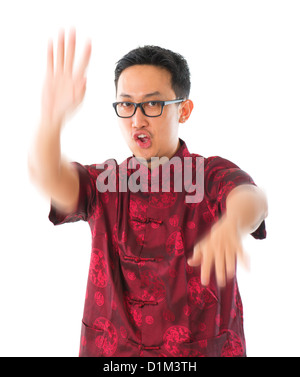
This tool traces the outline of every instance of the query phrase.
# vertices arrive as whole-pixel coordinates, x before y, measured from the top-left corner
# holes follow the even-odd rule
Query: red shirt
[[[198,203],[185,203],[186,192],[176,192],[172,186],[170,192],[132,191],[120,192],[118,181],[121,170],[136,157],[132,156],[116,168],[117,191],[101,193],[97,188],[97,178],[104,169],[97,169],[96,165],[83,165],[73,162],[79,173],[80,191],[77,209],[73,214],[63,215],[51,204],[49,219],[55,225],[83,220],[88,222],[92,233],[92,249],[81,334],[80,356],[165,356],[169,357],[210,356],[246,356],[246,351],[243,327],[243,310],[237,282],[235,278],[222,289],[218,288],[213,272],[209,286],[202,286],[200,280],[200,268],[191,268],[186,261],[192,254],[194,245],[211,227],[226,209],[226,198],[231,189],[242,184],[255,184],[250,176],[231,162],[220,157],[204,158],[204,198]],[[192,157],[193,164],[198,155],[189,153],[185,143],[181,140],[181,146],[176,154],[182,161],[184,157]],[[256,238],[266,238],[265,225],[263,221],[260,226],[252,235]],[[129,169],[127,175],[128,179],[137,169]],[[150,170],[144,166],[145,173],[150,177]]]

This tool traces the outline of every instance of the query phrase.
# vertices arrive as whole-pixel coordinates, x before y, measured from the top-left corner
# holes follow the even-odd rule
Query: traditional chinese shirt
[[[83,165],[72,161],[79,174],[80,188],[77,210],[67,215],[61,213],[51,204],[49,219],[55,225],[82,220],[88,222],[92,236],[91,256],[80,340],[80,356],[145,356],[189,357],[200,356],[246,356],[246,350],[243,326],[243,309],[236,278],[229,281],[225,288],[218,288],[213,271],[209,286],[202,286],[200,278],[200,267],[190,267],[186,262],[192,254],[195,243],[205,235],[226,210],[226,197],[233,188],[242,184],[254,184],[252,178],[233,163],[220,157],[203,158],[203,164],[197,168],[196,160],[200,155],[190,154],[185,143],[180,139],[181,146],[174,157],[178,157],[177,162],[184,161],[184,157],[190,157],[190,168],[197,170],[204,175],[202,200],[195,203],[186,203],[187,191],[177,192],[171,182],[169,191],[149,189],[151,175],[157,175],[160,183],[164,181],[160,166],[151,172],[145,165],[131,164],[135,156],[130,157],[119,166],[116,162],[109,178],[115,179],[116,189],[103,192],[99,190],[98,177],[114,165],[108,164],[99,169],[97,165]],[[139,184],[149,186],[136,192],[120,189],[138,169],[143,171],[148,179]],[[264,220],[252,235],[262,240],[266,235]]]

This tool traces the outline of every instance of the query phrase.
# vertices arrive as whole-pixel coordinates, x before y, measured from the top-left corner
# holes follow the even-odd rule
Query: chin
[[[151,158],[155,156],[155,154],[151,149],[147,150],[143,150],[135,148],[131,150],[136,158],[137,157],[138,157],[146,159],[147,161],[151,161]]]

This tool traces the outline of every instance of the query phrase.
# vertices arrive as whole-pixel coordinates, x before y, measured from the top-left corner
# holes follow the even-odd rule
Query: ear
[[[179,109],[179,123],[185,123],[188,119],[190,116],[194,106],[192,101],[188,99],[181,103]]]

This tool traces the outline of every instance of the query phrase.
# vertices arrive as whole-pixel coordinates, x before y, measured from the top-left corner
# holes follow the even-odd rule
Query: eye
[[[148,104],[149,107],[155,107],[159,106],[160,103],[157,101],[149,101]]]
[[[130,102],[123,102],[118,105],[124,108],[129,108],[129,107],[134,105]]]

